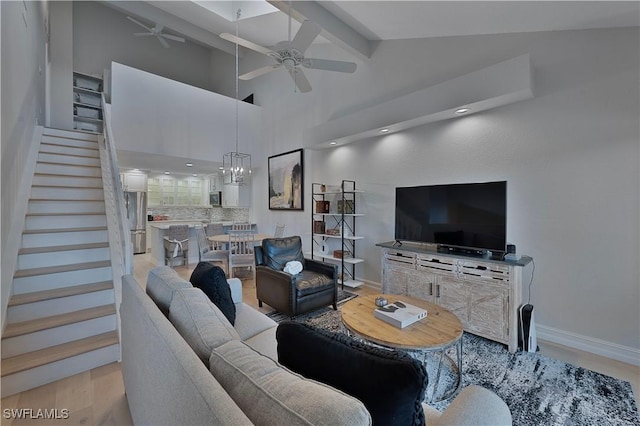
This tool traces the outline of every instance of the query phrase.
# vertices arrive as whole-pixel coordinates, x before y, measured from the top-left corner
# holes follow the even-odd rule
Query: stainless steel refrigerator
[[[124,195],[127,212],[127,217],[131,234],[131,240],[133,244],[133,254],[146,253],[146,234],[147,212],[147,194],[144,192],[125,192]]]

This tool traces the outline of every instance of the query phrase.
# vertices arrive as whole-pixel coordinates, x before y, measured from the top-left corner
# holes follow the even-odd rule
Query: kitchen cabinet
[[[178,178],[168,175],[161,175],[149,177],[148,182],[148,206],[203,206],[208,205],[208,194],[206,194],[206,187],[205,182],[202,178],[196,177]]]
[[[122,186],[124,191],[135,192],[147,192],[147,175],[143,173],[138,173],[126,172],[121,174],[121,178]]]
[[[250,207],[251,191],[251,187],[248,185],[222,185],[222,206],[227,208],[246,207]]]

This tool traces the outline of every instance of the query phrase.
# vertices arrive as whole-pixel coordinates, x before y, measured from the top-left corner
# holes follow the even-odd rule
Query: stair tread
[[[63,152],[59,152],[43,151],[43,149],[39,150],[39,154],[56,155],[74,157],[80,158],[84,158],[99,159],[99,156],[86,155],[67,153]]]
[[[88,134],[86,132],[82,132],[70,130],[63,129],[49,128],[45,128],[42,135],[60,138],[81,140],[89,142],[93,142],[97,143],[97,136],[87,139]],[[55,132],[62,132],[67,136],[61,136]]]
[[[68,144],[54,142],[52,141],[42,141],[40,146],[46,145],[59,146],[71,148],[85,149],[99,151],[99,149],[97,145],[97,142],[93,141],[88,141],[86,142],[91,142],[96,144],[96,147],[87,147]],[[49,136],[51,135],[46,135]]]
[[[80,270],[87,269],[93,269],[103,267],[111,266],[110,260],[101,261],[89,262],[74,264],[45,267],[25,269],[17,270],[14,274],[14,278],[33,276]]]
[[[75,178],[84,179],[88,178],[97,179],[102,179],[101,176],[79,175],[61,174],[51,173],[37,172],[33,174],[35,175],[33,176],[49,177],[58,177]]]
[[[116,310],[114,304],[106,305],[84,309],[72,312],[61,314],[15,323],[8,323],[2,338],[4,339],[32,333],[57,327],[115,314]]]
[[[106,231],[108,227],[104,226],[99,226],[97,227],[88,227],[66,228],[59,228],[39,229],[35,229],[23,230],[23,234],[42,234],[51,233],[74,232],[99,231]]]
[[[102,166],[98,165],[91,165],[81,164],[65,163],[49,161],[43,161],[39,160],[38,159],[37,164],[47,164],[64,166],[77,167],[95,168],[99,168]]]
[[[112,281],[103,281],[94,283],[77,285],[47,290],[38,291],[29,293],[17,294],[12,295],[7,306],[16,306],[24,304],[72,296],[100,291],[105,290],[112,289],[113,285]]]
[[[26,216],[40,216],[38,217],[47,216],[72,216],[95,215],[106,215],[106,213],[104,212],[52,212],[49,212],[45,213],[27,213]],[[64,201],[68,201],[70,200],[66,200]]]
[[[80,186],[65,185],[55,184],[49,184],[37,183],[39,184],[34,184],[33,183],[32,188],[44,187],[49,188],[55,188],[76,189],[103,189],[103,185],[97,186],[88,186],[90,185]]]
[[[23,248],[19,250],[18,254],[26,254],[45,253],[62,251],[81,250],[99,248],[104,248],[109,247],[109,242],[99,242],[97,243],[88,243],[82,244],[64,245],[43,247]]]
[[[117,331],[112,331],[100,334],[86,338],[16,356],[3,359],[1,363],[2,369],[2,377],[17,373],[61,360],[112,345],[118,344],[118,335]]]

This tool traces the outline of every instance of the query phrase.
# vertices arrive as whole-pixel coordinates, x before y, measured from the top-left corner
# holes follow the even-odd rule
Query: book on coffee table
[[[404,302],[398,301],[373,310],[375,317],[395,326],[399,328],[403,328],[418,321],[427,317],[427,312],[426,310]]]

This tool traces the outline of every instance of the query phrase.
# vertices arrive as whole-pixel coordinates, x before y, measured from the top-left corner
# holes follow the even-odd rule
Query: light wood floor
[[[120,364],[113,363],[68,378],[2,399],[1,406],[4,415],[4,409],[27,408],[33,409],[34,416],[38,409],[69,409],[69,418],[56,420],[7,419],[2,416],[0,425],[35,425],[39,426],[50,425],[109,425],[128,426],[133,425],[123,386]],[[633,388],[637,406],[640,389],[640,368],[607,358],[544,341],[538,341],[541,354],[630,382]],[[144,286],[148,271],[154,267],[150,255],[136,255],[134,274],[139,283]],[[271,307],[258,308],[255,296],[255,283],[251,280],[243,280],[243,298],[246,303],[266,313],[271,311]],[[175,268],[182,277],[188,279],[195,265]],[[355,291],[360,294],[369,294],[377,292],[374,288],[363,286]]]

